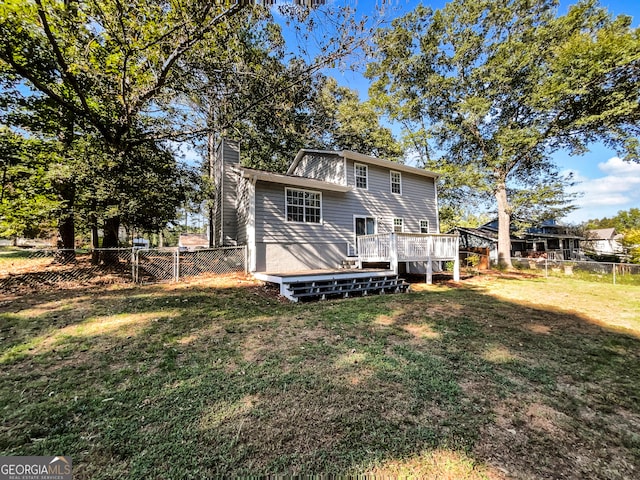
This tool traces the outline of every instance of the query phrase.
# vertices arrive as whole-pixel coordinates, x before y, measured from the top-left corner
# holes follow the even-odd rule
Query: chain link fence
[[[49,287],[66,287],[79,284],[101,284],[120,283],[131,281],[132,267],[132,249],[128,248],[118,249],[71,250],[66,249],[16,250],[3,251],[0,255],[0,292],[12,292],[24,290],[36,290]]]
[[[512,265],[518,269],[532,271],[543,274],[548,277],[552,276],[557,277],[568,277],[582,279],[594,282],[600,282],[627,285],[636,285],[640,286],[640,265],[636,264],[618,263],[612,263],[589,261],[567,261],[553,260],[542,258],[512,258]]]
[[[164,281],[179,281],[184,278],[197,276],[205,274],[222,274],[236,272],[244,272],[246,267],[246,247],[224,247],[209,249],[199,249],[191,251],[182,251],[174,249],[140,249],[135,251],[133,280],[139,283],[146,283]]]
[[[169,281],[179,281],[184,278],[207,274],[221,274],[233,272],[244,272],[246,265],[246,247],[232,247],[189,251],[180,251],[176,248],[166,249],[143,249],[133,248],[74,250],[50,249],[11,249],[0,251],[0,293],[28,291],[36,291],[48,288],[63,288],[80,285],[92,285],[133,282],[150,283]]]

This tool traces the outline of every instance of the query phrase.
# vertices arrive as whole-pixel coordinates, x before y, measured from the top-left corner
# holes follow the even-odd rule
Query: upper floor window
[[[429,220],[420,220],[420,233],[429,233]]]
[[[403,231],[403,218],[394,218],[393,221],[393,232],[396,233],[402,233]]]
[[[401,173],[399,172],[391,171],[390,174],[390,178],[391,192],[395,194],[400,194],[402,193],[401,188]]]
[[[368,166],[361,164],[355,164],[355,184],[357,188],[361,188],[366,189],[368,188]]]
[[[312,191],[292,189],[286,188],[286,215],[287,221],[293,222],[314,223],[321,223],[321,193]]]

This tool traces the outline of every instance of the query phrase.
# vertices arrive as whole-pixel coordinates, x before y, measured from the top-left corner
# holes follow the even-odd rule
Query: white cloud
[[[597,178],[588,178],[582,175],[577,171],[573,171],[574,179],[579,183],[570,190],[574,192],[583,194],[576,202],[579,209],[568,216],[567,221],[576,223],[590,219],[614,216],[619,210],[625,210],[640,204],[640,164],[626,162],[617,157],[613,157],[608,160],[598,164],[598,169],[605,175]]]
[[[605,162],[598,163],[598,168],[605,173],[612,175],[631,175],[640,178],[640,163],[624,161],[618,157],[613,157]]]

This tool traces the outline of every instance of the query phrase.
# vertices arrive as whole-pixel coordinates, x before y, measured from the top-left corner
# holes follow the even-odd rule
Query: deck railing
[[[431,261],[449,260],[454,261],[454,277],[459,278],[459,262],[458,258],[459,240],[459,235],[432,234],[393,233],[357,236],[357,242],[358,256],[359,262],[390,262],[392,269],[397,270],[397,262],[414,261],[427,262],[428,275],[430,278]]]
[[[390,257],[390,238],[389,234],[371,234],[371,235],[357,236],[357,248],[358,256],[361,261],[376,262],[388,261]]]
[[[452,260],[456,258],[458,254],[458,235],[450,235],[420,234],[399,233],[396,236],[398,256],[398,261],[423,261],[428,258],[435,260]]]

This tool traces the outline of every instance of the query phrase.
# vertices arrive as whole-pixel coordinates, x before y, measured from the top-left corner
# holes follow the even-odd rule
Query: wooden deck
[[[389,262],[393,270],[397,273],[399,262],[422,262],[426,265],[427,283],[432,283],[432,262],[450,261],[454,262],[454,280],[459,281],[459,235],[403,233],[387,233],[357,236],[358,263],[361,267],[362,263],[373,262]]]

